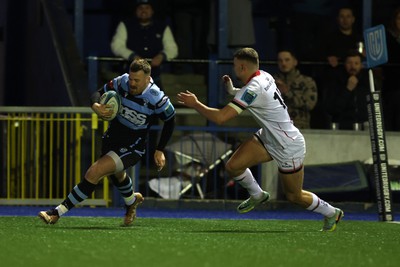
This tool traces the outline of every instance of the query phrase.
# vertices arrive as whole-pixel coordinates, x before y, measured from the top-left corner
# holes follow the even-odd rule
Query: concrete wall
[[[306,146],[307,152],[304,164],[309,165],[329,164],[354,161],[358,160],[362,162],[368,161],[372,164],[372,154],[369,131],[341,131],[319,130],[303,130],[302,132],[306,140]],[[270,162],[262,165],[262,187],[270,192],[272,199],[277,199],[278,181],[278,170],[275,162]],[[396,132],[386,132],[386,143],[389,160],[389,164],[394,165],[398,165],[400,161],[400,133]]]
[[[302,130],[305,137],[307,146],[307,155],[305,160],[305,164],[315,164],[336,163],[357,160],[364,161],[372,158],[370,138],[369,131],[344,131],[310,130],[306,131]],[[390,132],[386,132],[386,142],[389,159],[395,159],[400,160],[400,133]]]

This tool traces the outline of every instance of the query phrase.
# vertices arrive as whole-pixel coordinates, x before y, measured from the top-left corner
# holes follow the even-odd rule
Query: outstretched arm
[[[202,103],[197,99],[196,95],[187,90],[186,92],[181,92],[177,94],[178,103],[182,104],[186,106],[194,109],[200,114],[209,120],[215,123],[220,125],[233,118],[238,115],[237,111],[228,105],[221,109],[213,108],[209,107]]]

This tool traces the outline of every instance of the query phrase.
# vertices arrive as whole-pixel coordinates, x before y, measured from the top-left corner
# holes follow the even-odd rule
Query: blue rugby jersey
[[[175,109],[169,98],[164,92],[160,90],[158,86],[151,81],[146,89],[139,95],[134,96],[129,94],[129,75],[126,73],[113,79],[103,87],[104,91],[115,90],[121,96],[122,104],[121,112],[117,115],[116,120],[130,129],[135,130],[145,130],[151,126],[152,117],[156,116],[162,120],[167,121],[175,116]]]

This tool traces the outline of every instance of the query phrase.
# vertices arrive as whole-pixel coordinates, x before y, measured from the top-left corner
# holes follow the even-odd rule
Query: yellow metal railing
[[[97,115],[92,112],[90,108],[79,107],[0,107],[0,126],[1,134],[0,143],[1,147],[0,162],[0,204],[22,205],[51,205],[63,201],[76,183],[80,182],[89,166],[97,159],[99,150],[96,142],[107,127],[107,122],[98,119]],[[109,184],[107,178],[103,180],[91,197],[85,201],[82,205],[93,205],[108,206],[111,201],[109,194]]]

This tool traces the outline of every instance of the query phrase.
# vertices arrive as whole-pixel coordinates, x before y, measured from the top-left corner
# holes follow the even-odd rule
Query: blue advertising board
[[[365,48],[366,49],[367,65],[368,68],[372,68],[379,65],[385,64],[388,60],[385,29],[383,25],[379,25],[374,27],[366,29],[364,32]]]

